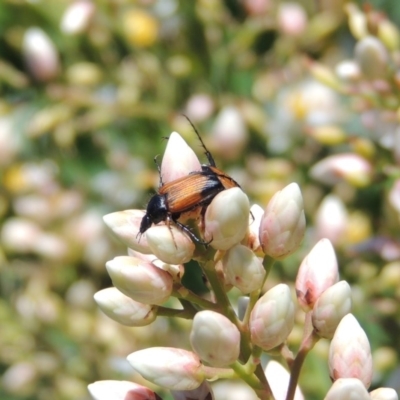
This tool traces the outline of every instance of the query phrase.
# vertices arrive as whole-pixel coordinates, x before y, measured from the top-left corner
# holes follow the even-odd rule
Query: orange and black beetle
[[[201,207],[203,215],[206,208],[217,194],[224,190],[235,187],[240,187],[238,183],[222,171],[216,168],[215,162],[211,154],[205,146],[198,132],[189,119],[188,119],[200,141],[209,163],[201,165],[201,171],[194,171],[186,176],[167,183],[163,185],[160,173],[161,184],[158,193],[153,196],[148,203],[145,215],[142,220],[139,231],[139,235],[143,234],[152,224],[156,224],[162,221],[173,221],[177,226],[188,234],[195,241],[201,244],[207,244],[196,237],[188,227],[177,220],[183,214]]]

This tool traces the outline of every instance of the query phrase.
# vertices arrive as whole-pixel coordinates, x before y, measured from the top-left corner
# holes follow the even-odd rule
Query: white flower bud
[[[145,387],[129,381],[121,381],[106,380],[102,381],[97,381],[87,386],[91,396],[95,400],[156,400],[160,400],[159,396],[151,390]]]
[[[205,241],[211,240],[211,246],[218,250],[226,250],[238,243],[245,237],[248,227],[249,214],[250,208],[248,197],[240,188],[236,187],[224,191],[218,194],[207,208],[205,215]]]
[[[172,225],[169,226],[165,225],[156,225],[158,226],[153,226],[146,231],[147,242],[153,254],[165,263],[172,264],[184,264],[192,259],[195,248],[195,246],[191,239],[183,232],[178,228]]]
[[[344,379],[339,379],[335,381],[324,399],[325,400],[370,400],[369,394],[364,386],[360,380],[353,378],[348,378]]]
[[[343,317],[351,311],[351,289],[349,285],[346,281],[340,281],[324,291],[315,304],[312,313],[312,322],[315,329],[319,336],[330,339],[332,338],[338,325]]]
[[[148,325],[156,319],[157,315],[153,306],[137,302],[129,297],[125,295],[116,288],[112,287],[101,290],[94,295],[94,299],[102,311],[110,318],[126,326],[143,326]]]
[[[215,367],[224,367],[233,363],[238,359],[240,350],[240,333],[237,327],[227,318],[223,315],[213,311],[205,310],[197,313],[194,318],[190,338],[191,344],[193,349],[198,355],[204,361]]]
[[[151,251],[146,239],[146,235],[138,236],[140,226],[142,219],[145,215],[144,211],[138,210],[126,210],[108,214],[103,217],[105,223],[112,231],[126,246],[144,254],[151,254]]]
[[[60,25],[61,30],[66,34],[72,35],[77,34],[84,32],[87,28],[94,14],[95,9],[94,5],[91,1],[87,0],[79,0],[70,4],[63,14],[62,19]]]
[[[120,256],[106,263],[107,270],[114,284],[120,291],[134,300],[141,303],[158,305],[163,303],[168,299],[172,292],[173,281],[171,276],[166,272],[149,263],[146,263],[134,257]]]
[[[303,238],[305,230],[305,218],[303,201],[299,186],[295,183],[292,183],[274,195],[266,207],[264,215],[262,218],[259,232],[261,245],[265,254],[277,259],[283,259],[297,250]]]
[[[127,358],[132,367],[146,379],[155,384],[167,389],[178,390],[192,390],[198,388],[203,381],[205,377],[202,369],[202,365],[197,355],[191,352],[182,349],[172,348],[155,347],[141,350],[130,354]]]
[[[330,345],[329,354],[329,366],[331,379],[334,381],[340,378],[356,378],[362,382],[367,389],[370,385],[373,371],[372,362],[371,351],[368,338],[356,319],[352,314],[348,314],[340,321]]]
[[[260,288],[264,281],[265,274],[265,270],[261,261],[248,247],[238,244],[227,251],[222,261],[223,266],[226,278],[226,282],[236,287],[244,294],[249,293]]]
[[[370,396],[371,400],[398,400],[398,396],[396,392],[393,388],[388,388],[382,387],[384,388],[379,388],[375,390],[370,392]]]
[[[265,350],[269,350],[283,343],[291,331],[294,325],[294,316],[295,308],[291,296],[289,287],[285,284],[279,284],[268,291],[257,301],[251,313],[249,324],[252,342]]]
[[[47,34],[41,29],[37,27],[27,29],[23,39],[22,50],[29,70],[36,80],[43,81],[48,81],[56,77],[59,71],[59,61],[56,49],[53,43]]]

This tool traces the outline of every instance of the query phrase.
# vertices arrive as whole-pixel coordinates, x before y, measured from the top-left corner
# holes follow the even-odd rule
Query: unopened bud
[[[121,381],[106,380],[102,381],[97,381],[87,386],[91,396],[95,400],[143,400],[162,400],[159,396],[151,390],[145,387],[129,381]]]
[[[325,400],[371,400],[369,395],[366,389],[360,380],[353,378],[348,378],[346,379],[339,379],[335,381],[327,394],[324,399]]]
[[[169,264],[184,264],[192,259],[195,248],[195,246],[191,239],[183,232],[175,226],[159,225],[149,228],[146,233],[147,242],[153,254],[162,261]]]
[[[375,390],[370,392],[370,396],[371,400],[398,400],[398,396],[396,392],[393,388],[387,388],[383,387],[385,388],[379,388]]]
[[[384,18],[378,25],[378,37],[384,44],[389,50],[394,51],[398,50],[400,46],[400,33],[396,25],[389,20]]]
[[[377,79],[386,77],[388,68],[389,59],[389,55],[387,50],[381,41],[377,38],[373,36],[367,36],[358,42],[355,48],[355,58],[360,67],[362,72],[367,79]]]
[[[153,306],[137,302],[129,297],[125,295],[116,288],[112,287],[101,290],[94,295],[94,299],[102,311],[110,318],[126,326],[143,326],[148,325],[156,319],[157,315]]]
[[[372,377],[372,362],[371,351],[368,339],[364,331],[359,324],[355,317],[351,314],[347,314],[341,321],[338,326],[330,345],[329,354],[329,366],[331,379],[335,381],[340,378],[356,378],[364,384],[365,388],[369,388]]]
[[[298,300],[301,307],[304,311],[308,311],[312,309],[317,300],[325,290],[337,282],[339,277],[337,261],[335,253],[331,242],[327,239],[321,239],[303,260],[301,264],[297,275],[295,287]]]
[[[319,336],[330,339],[332,338],[338,325],[343,317],[351,311],[351,289],[349,285],[346,281],[340,281],[324,291],[315,304],[312,313],[312,322],[315,329]]]
[[[63,14],[62,19],[60,25],[61,30],[66,34],[73,35],[78,34],[84,32],[87,28],[94,14],[95,8],[93,3],[89,0],[77,0],[69,5]]]
[[[228,250],[222,261],[227,283],[231,284],[239,289],[244,295],[255,290],[260,289],[264,281],[265,274],[265,270],[262,263],[258,257],[247,247],[239,244]]]
[[[238,243],[245,237],[248,227],[249,215],[250,207],[247,195],[239,188],[235,187],[224,191],[218,194],[207,208],[205,215],[205,241],[211,241],[210,245],[217,250],[226,250]]]
[[[212,311],[207,310],[198,312],[193,319],[193,324],[190,336],[190,339],[193,350],[197,353],[202,360],[208,363],[212,366],[219,367],[224,367],[233,363],[238,359],[240,350],[240,333],[237,327],[227,318],[222,314]]]
[[[303,238],[305,231],[305,219],[303,201],[301,193],[297,184],[292,183],[274,195],[266,207],[265,212],[260,225],[260,240],[264,253],[276,259],[283,259],[297,250]]]
[[[138,302],[148,304],[162,304],[167,300],[172,292],[173,281],[171,276],[166,272],[155,266],[133,257],[123,256],[119,256],[106,263],[107,270],[114,284],[121,292]]]
[[[23,54],[30,72],[31,72],[35,79],[39,81],[48,81],[56,77],[59,72],[59,58],[55,46],[49,37],[42,29],[35,27],[28,29],[24,35],[23,44]]]
[[[127,357],[128,361],[136,371],[142,375],[146,379],[155,384],[167,389],[178,390],[192,390],[198,388],[205,378],[202,368],[202,365],[197,355],[191,352],[185,350],[174,348],[154,347],[156,348],[149,348],[134,352]]]
[[[368,35],[367,20],[365,14],[360,10],[356,4],[352,3],[348,3],[345,7],[345,9],[348,15],[349,23],[349,27],[351,32],[356,39],[362,39]]]
[[[269,350],[276,347],[284,342],[294,326],[294,304],[291,296],[289,287],[285,284],[279,284],[268,291],[257,301],[251,313],[249,324],[251,335],[251,339],[253,343],[265,350]]]

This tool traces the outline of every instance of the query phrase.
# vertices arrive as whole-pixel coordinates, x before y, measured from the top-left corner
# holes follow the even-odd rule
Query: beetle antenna
[[[158,164],[157,159],[159,155],[157,155],[154,157],[154,161],[157,167],[159,174],[159,179],[160,177],[159,184],[159,188],[161,188],[164,184],[162,178],[161,170],[161,166]]]
[[[207,148],[206,147],[198,131],[188,116],[184,114],[182,114],[187,120],[190,124],[195,132],[202,146],[205,151],[205,154],[207,158],[210,165],[214,167],[216,167],[216,164],[211,154]]]

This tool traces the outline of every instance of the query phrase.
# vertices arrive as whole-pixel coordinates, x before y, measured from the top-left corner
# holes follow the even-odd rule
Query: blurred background
[[[188,322],[158,318],[152,325],[140,328],[124,328],[101,314],[92,300],[94,292],[112,285],[104,266],[106,261],[127,251],[104,229],[103,214],[131,208],[144,208],[160,179],[152,158],[165,150],[165,137],[177,130],[205,163],[205,156],[191,127],[181,114],[188,114],[221,167],[240,183],[252,202],[264,207],[275,192],[294,180],[300,185],[305,200],[308,232],[301,251],[275,266],[267,285],[293,283],[302,258],[322,236],[332,240],[339,258],[341,278],[353,285],[353,312],[370,339],[375,367],[373,386],[399,386],[400,320],[400,166],[400,33],[400,6],[389,0],[350,3],[340,0],[283,2],[272,0],[0,0],[0,399],[7,400],[88,399],[87,384],[102,379],[124,379],[144,383],[124,361],[129,352],[152,346],[188,347]],[[307,359],[299,382],[307,399],[322,399],[330,386],[327,364],[328,342],[321,341]],[[299,345],[302,323],[301,315],[289,341],[294,350]]]

